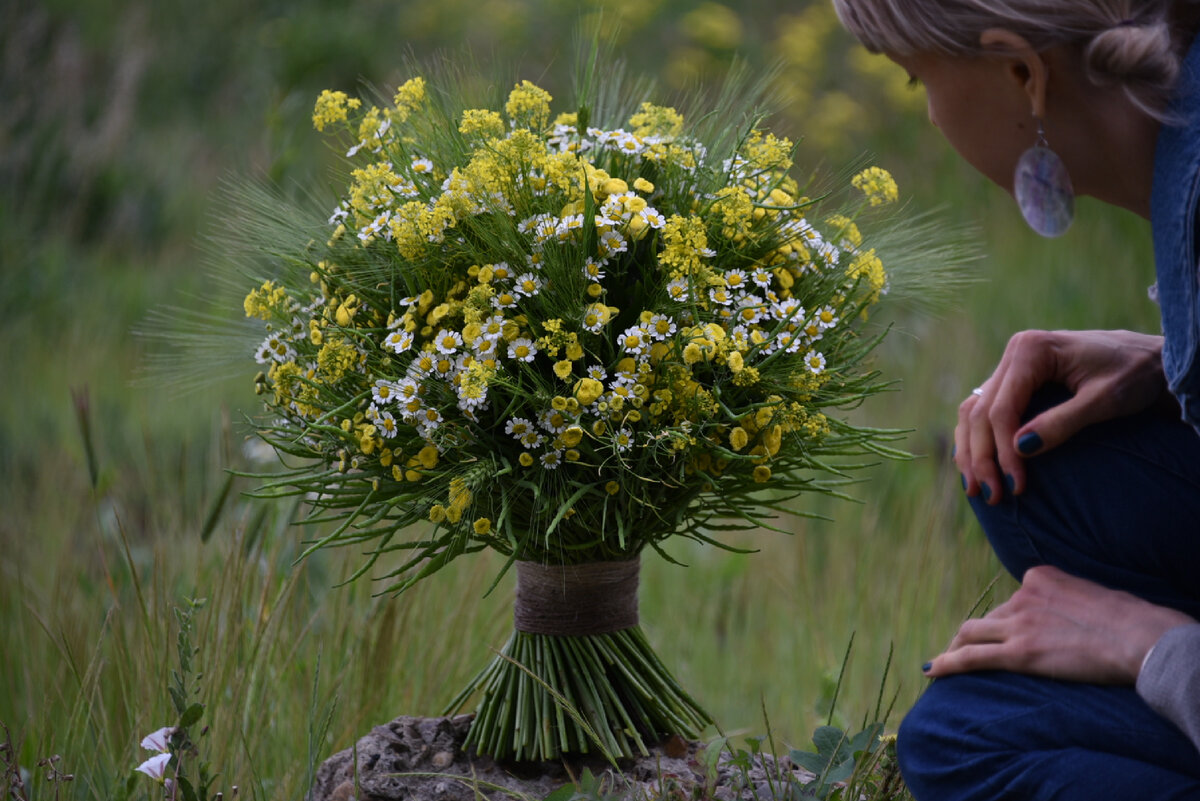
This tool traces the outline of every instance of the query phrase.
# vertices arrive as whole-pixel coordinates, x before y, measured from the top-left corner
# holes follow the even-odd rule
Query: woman
[[[917,799],[1200,799],[1200,434],[1200,248],[1196,244],[1200,190],[1200,45],[1193,46],[1200,17],[1191,3],[1162,0],[833,0],[844,25],[870,50],[885,53],[926,87],[930,119],[968,162],[1015,197],[1034,230],[1056,236],[1069,222],[1071,188],[1147,217],[1152,226],[1163,337],[1122,331],[1023,332],[1012,338],[996,370],[960,406],[954,453],[971,503],[1003,565],[1024,583],[1014,597],[981,620],[966,621],[946,651],[923,668],[935,681],[903,722],[898,742],[901,770]]]

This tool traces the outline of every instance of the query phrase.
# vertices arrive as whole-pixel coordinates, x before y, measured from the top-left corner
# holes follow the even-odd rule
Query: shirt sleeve
[[[1150,707],[1180,728],[1200,751],[1200,624],[1189,624],[1169,629],[1155,645],[1137,677],[1136,690]]]

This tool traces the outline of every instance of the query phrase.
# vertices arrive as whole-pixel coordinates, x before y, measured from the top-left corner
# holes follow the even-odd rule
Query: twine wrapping
[[[528,633],[561,636],[579,636],[609,633],[636,626],[639,622],[637,594],[640,558],[627,561],[590,563],[570,566],[546,565],[525,561],[517,562],[517,580],[514,620],[516,630]]]

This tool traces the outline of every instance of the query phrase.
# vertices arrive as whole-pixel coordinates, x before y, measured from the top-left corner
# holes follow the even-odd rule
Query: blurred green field
[[[833,718],[857,727],[875,706],[889,653],[894,653],[883,696],[896,699],[892,729],[923,687],[919,666],[942,647],[1000,569],[966,507],[948,451],[956,405],[990,371],[1010,334],[1022,328],[1119,327],[1155,331],[1158,311],[1145,296],[1154,273],[1144,222],[1084,200],[1070,234],[1050,243],[1026,230],[1009,198],[960,163],[924,118],[923,101],[883,59],[865,57],[846,40],[824,0],[739,4],[674,0],[446,0],[440,3],[215,0],[197,5],[7,0],[0,13],[0,352],[7,385],[0,398],[0,717],[34,783],[30,797],[126,798],[141,736],[171,721],[167,682],[176,663],[174,608],[201,596],[209,601],[195,616],[199,685],[209,731],[201,743],[222,787],[237,784],[256,798],[300,798],[311,762],[350,745],[356,735],[399,714],[434,714],[503,641],[509,622],[509,584],[483,599],[498,561],[469,559],[398,599],[373,597],[369,582],[340,588],[354,554],[321,554],[294,568],[301,534],[289,525],[295,510],[260,507],[234,492],[204,542],[200,539],[228,469],[254,468],[244,417],[255,413],[250,355],[183,391],[145,368],[159,344],[137,333],[155,312],[180,305],[233,320],[241,313],[207,268],[223,180],[263,175],[287,188],[328,180],[330,156],[309,122],[312,101],[323,88],[386,87],[407,76],[405,60],[447,56],[562,90],[578,26],[600,24],[632,71],[658,76],[666,94],[711,85],[739,58],[755,71],[778,70],[776,130],[802,140],[800,161],[832,168],[874,152],[918,211],[939,206],[948,227],[972,226],[986,256],[972,266],[975,282],[935,315],[893,305],[894,330],[877,354],[878,367],[902,385],[855,413],[880,426],[910,428],[911,462],[878,465],[852,493],[862,502],[818,505],[834,521],[793,521],[794,537],[765,532],[738,540],[762,550],[748,557],[676,546],[686,570],[649,558],[642,579],[642,618],[655,648],[728,734],[765,734],[764,707],[777,740],[801,747],[828,715],[838,669],[853,634],[853,653]],[[53,788],[35,762],[54,753],[75,782]],[[86,389],[95,481],[76,411]],[[327,733],[317,738],[323,713],[336,701]]]

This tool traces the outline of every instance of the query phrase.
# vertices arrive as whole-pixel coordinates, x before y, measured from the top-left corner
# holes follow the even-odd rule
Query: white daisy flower
[[[748,282],[747,274],[742,269],[732,269],[724,274],[726,285],[731,291],[737,291],[745,288]]]
[[[449,355],[456,353],[463,344],[461,334],[457,331],[444,329],[440,329],[434,339],[435,346],[440,354]]]
[[[669,297],[678,302],[685,302],[691,299],[689,283],[686,278],[681,277],[673,280],[666,287]]]
[[[398,432],[398,427],[393,415],[386,411],[381,411],[374,423],[376,429],[380,435],[387,439],[394,438]]]
[[[631,326],[623,332],[619,341],[623,349],[627,352],[633,355],[641,355],[648,352],[653,339],[650,333],[640,326]]]
[[[709,290],[709,298],[715,303],[723,306],[730,305],[733,301],[732,293],[725,287],[714,287]]]
[[[628,251],[627,241],[617,231],[608,231],[601,234],[597,244],[600,256],[604,258],[610,258],[616,254]]]
[[[518,294],[523,296],[532,297],[537,294],[543,284],[541,279],[531,272],[521,274],[514,280],[514,291]]]
[[[826,362],[825,357],[820,352],[812,351],[805,356],[805,362],[808,367],[814,374],[818,374],[825,370]]]
[[[481,338],[494,341],[502,338],[505,319],[502,315],[492,315],[484,320],[481,326]]]
[[[389,381],[381,379],[376,381],[372,389],[372,396],[375,402],[383,406],[393,403],[396,398],[394,385]]]
[[[403,353],[409,350],[412,346],[414,342],[414,338],[411,333],[404,331],[393,331],[384,339],[384,346],[397,354]]]
[[[584,277],[594,281],[599,281],[603,279],[606,274],[603,268],[605,265],[593,258],[587,258],[582,270]]]
[[[272,361],[283,363],[295,360],[296,352],[290,343],[277,334],[272,334],[265,339],[256,352],[256,361],[260,364],[267,364]]]
[[[506,422],[505,429],[505,433],[511,435],[515,438],[519,439],[534,429],[533,421],[520,417],[513,417]]]
[[[519,337],[511,343],[508,348],[508,357],[518,361],[531,362],[538,351],[533,341],[525,337]]]
[[[535,430],[532,430],[527,432],[519,438],[520,445],[529,450],[539,447],[546,441],[546,437]]]
[[[662,341],[674,334],[677,329],[675,322],[668,316],[661,314],[653,314],[646,328],[655,340]]]
[[[551,450],[543,453],[540,458],[541,463],[544,468],[548,470],[556,470],[561,462],[562,451],[558,450]]]
[[[661,229],[666,223],[666,218],[658,211],[650,206],[640,212],[639,215],[648,227],[655,229]]]
[[[541,414],[538,421],[541,428],[545,431],[554,434],[560,434],[569,426],[570,420],[566,414],[554,409],[550,409]]]

